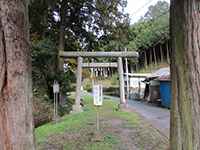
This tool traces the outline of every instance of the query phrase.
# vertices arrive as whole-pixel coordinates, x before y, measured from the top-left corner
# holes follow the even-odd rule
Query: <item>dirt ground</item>
[[[130,125],[127,120],[122,118],[116,117],[111,117],[110,115],[101,116],[100,123],[100,130],[97,134],[95,131],[96,126],[95,122],[88,122],[87,126],[79,130],[79,132],[73,131],[67,131],[62,134],[52,135],[48,137],[48,140],[40,146],[39,150],[63,150],[67,149],[72,150],[100,150],[100,148],[103,150],[111,149],[116,150],[166,150],[168,146],[168,138],[163,135],[156,129],[152,127],[149,123],[144,120],[140,119],[140,123],[134,126]],[[102,149],[102,142],[105,144],[110,144],[109,146],[105,146],[105,149]],[[96,146],[89,146],[94,145],[95,142]],[[113,141],[113,136],[115,138]],[[98,137],[95,136],[98,135]]]
[[[167,150],[169,145],[168,141],[168,137],[159,130],[153,126],[149,121],[139,114],[133,109],[129,108],[122,111],[117,111],[118,103],[115,101],[105,99],[103,106],[98,109],[94,106],[92,100],[91,96],[84,96],[84,107],[83,112],[77,114],[73,114],[66,116],[60,120],[57,124],[50,123],[46,125],[40,127],[36,129],[36,138],[37,150]],[[100,131],[96,131],[96,113],[99,112]]]

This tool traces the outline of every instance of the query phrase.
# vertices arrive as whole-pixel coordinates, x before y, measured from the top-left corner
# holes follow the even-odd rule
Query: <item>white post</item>
[[[56,93],[54,93],[54,112],[53,119],[55,122],[56,118]]]
[[[58,93],[55,93],[56,100],[55,104],[56,102],[55,109],[55,115],[56,117],[55,118],[57,123],[58,117]]]
[[[57,81],[54,81],[53,87],[54,99],[54,113],[53,120],[57,122],[58,118],[58,99],[59,89],[59,85]]]

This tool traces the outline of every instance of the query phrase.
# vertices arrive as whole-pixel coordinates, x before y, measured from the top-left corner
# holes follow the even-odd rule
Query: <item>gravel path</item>
[[[141,101],[129,100],[128,102],[130,110],[131,109],[132,109],[143,117],[149,122],[153,125],[152,126],[156,128],[163,134],[167,137],[169,137],[170,119],[170,111],[171,110],[156,106],[155,106],[146,102]],[[108,96],[104,96],[104,98],[107,98],[115,100],[119,100],[119,98],[118,97]]]

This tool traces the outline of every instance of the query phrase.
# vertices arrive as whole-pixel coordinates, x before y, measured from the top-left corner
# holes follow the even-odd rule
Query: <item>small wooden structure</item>
[[[73,111],[78,112],[82,111],[80,104],[81,94],[82,75],[82,69],[85,68],[98,68],[113,67],[118,68],[119,79],[120,85],[120,108],[126,106],[125,94],[124,85],[124,78],[123,63],[122,58],[132,58],[136,60],[137,60],[139,56],[137,52],[60,52],[59,55],[60,57],[65,58],[76,58],[77,60],[77,64],[76,83],[76,94],[75,103],[73,106]],[[98,58],[100,57],[104,57],[117,58],[117,62],[97,63],[83,63],[83,58]]]

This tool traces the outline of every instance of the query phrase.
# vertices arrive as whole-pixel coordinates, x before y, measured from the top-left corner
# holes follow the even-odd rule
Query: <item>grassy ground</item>
[[[144,150],[162,150],[166,149],[168,143],[166,138],[160,134],[157,130],[152,127],[147,123],[139,116],[136,113],[130,112],[117,111],[117,103],[113,101],[109,100],[105,100],[103,107],[100,108],[100,132],[96,132],[96,108],[92,104],[92,100],[90,96],[84,96],[84,112],[76,114],[71,114],[63,117],[57,124],[53,123],[49,123],[38,128],[35,131],[37,147],[38,150],[135,150],[139,149]]]

